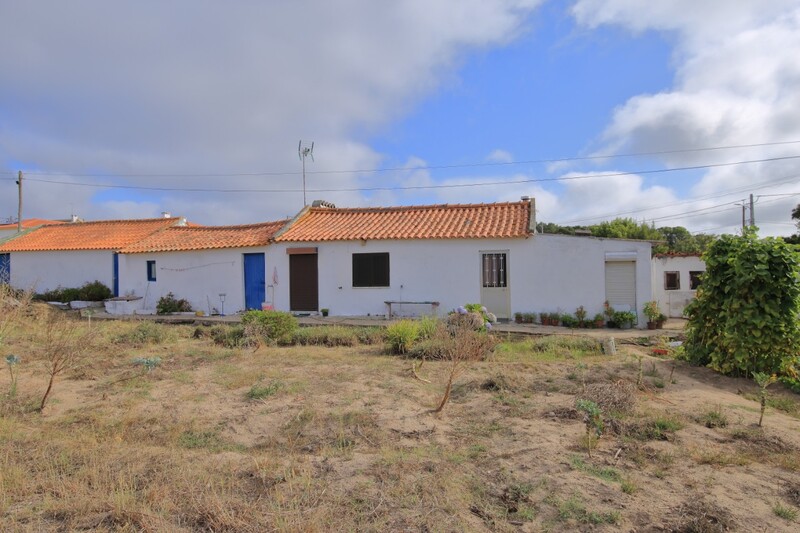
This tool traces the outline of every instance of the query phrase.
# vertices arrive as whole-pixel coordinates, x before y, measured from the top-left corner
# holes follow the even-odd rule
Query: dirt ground
[[[457,379],[452,399],[441,414],[431,413],[442,393],[447,363],[426,361],[415,380],[409,359],[386,355],[384,346],[220,348],[188,326],[156,326],[168,331],[166,340],[140,346],[118,339],[136,323],[95,324],[97,346],[81,364],[57,380],[51,401],[41,414],[32,409],[47,385],[34,337],[18,332],[5,347],[21,357],[16,398],[6,395],[11,380],[4,367],[0,387],[0,531],[516,531],[797,531],[800,500],[800,406],[798,396],[773,385],[774,406],[767,409],[763,429],[756,426],[760,410],[752,381],[724,377],[710,371],[651,356],[649,346],[621,345],[615,356],[577,350],[557,340],[546,350],[531,340],[502,343],[489,361],[473,364]],[[606,394],[626,404],[603,409],[605,430],[589,457],[584,420],[575,407],[575,398]],[[134,358],[161,358],[152,372],[133,362]]]

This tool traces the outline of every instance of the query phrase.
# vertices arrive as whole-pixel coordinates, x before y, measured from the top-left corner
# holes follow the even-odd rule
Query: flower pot
[[[657,327],[657,322],[649,321],[647,323],[648,330],[655,330]]]

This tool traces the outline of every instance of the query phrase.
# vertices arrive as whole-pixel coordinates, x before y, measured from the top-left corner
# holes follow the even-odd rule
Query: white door
[[[480,253],[481,281],[480,303],[490,312],[496,315],[498,319],[510,319],[510,297],[508,263],[508,251],[485,251]]]
[[[636,297],[636,261],[607,261],[605,271],[606,298],[611,306],[618,311],[632,311],[638,315]]]

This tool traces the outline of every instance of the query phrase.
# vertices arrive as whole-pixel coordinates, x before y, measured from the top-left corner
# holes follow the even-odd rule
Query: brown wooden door
[[[289,256],[290,264],[290,305],[291,311],[318,311],[318,279],[317,254],[294,254]]]

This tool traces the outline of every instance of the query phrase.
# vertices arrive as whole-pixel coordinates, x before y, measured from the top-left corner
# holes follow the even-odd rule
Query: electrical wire
[[[766,162],[800,159],[800,155],[769,158],[669,168],[607,173],[597,173],[575,176],[565,176],[553,178],[536,178],[513,180],[504,180],[470,183],[434,185],[337,188],[306,189],[307,193],[356,192],[365,192],[411,190],[431,190],[536,183],[559,182],[636,175],[658,174],[692,170],[697,170]],[[134,190],[146,190],[168,192],[202,192],[225,193],[301,193],[304,189],[230,189],[208,188],[160,187],[151,187],[132,185],[122,185],[59,181],[28,177],[25,181],[34,182],[100,188],[108,188]]]

